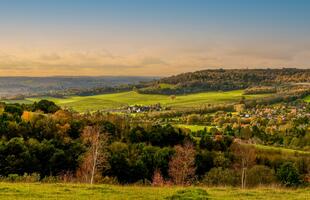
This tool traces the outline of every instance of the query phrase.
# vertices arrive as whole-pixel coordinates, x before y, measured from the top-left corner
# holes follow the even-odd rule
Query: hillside
[[[171,99],[171,97],[166,95],[146,94],[140,94],[134,91],[124,92],[109,94],[105,94],[89,96],[69,96],[65,98],[44,97],[32,98],[28,98],[24,100],[18,101],[13,101],[16,103],[31,103],[42,99],[46,99],[50,100],[63,107],[71,108],[77,111],[81,112],[103,110],[116,109],[130,105],[150,105],[159,103],[163,106],[168,106],[174,108],[181,108],[196,107],[208,104],[230,103],[234,102],[238,102],[241,98],[243,96],[248,99],[259,98],[265,97],[269,95],[264,94],[256,95],[243,95],[243,90],[234,90],[236,91],[222,92],[207,92],[194,94],[184,95],[177,96],[175,99]]]
[[[225,69],[207,70],[185,73],[165,78],[149,83],[146,87],[139,90],[140,93],[167,94],[178,94],[193,93],[205,91],[216,91],[221,90],[225,91],[232,90],[243,89],[256,86],[276,86],[291,83],[301,83],[310,82],[310,69],[282,68],[284,69]]]

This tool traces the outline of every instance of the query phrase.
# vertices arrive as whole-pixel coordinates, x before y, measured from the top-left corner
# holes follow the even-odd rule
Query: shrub
[[[23,181],[26,182],[39,182],[40,180],[40,174],[36,173],[29,174],[25,173],[22,178],[23,178]]]
[[[8,181],[15,182],[19,182],[21,178],[18,174],[8,174],[7,179]]]
[[[160,171],[161,170],[156,169],[154,172],[153,178],[152,181],[152,186],[163,186],[165,183],[164,179]]]
[[[116,177],[103,176],[105,177],[101,177],[103,178],[99,180],[98,183],[103,184],[108,184],[113,185],[111,184],[115,185],[119,184]]]
[[[205,190],[197,188],[198,189],[190,189],[180,190],[176,192],[176,193],[171,196],[170,196],[165,199],[172,200],[202,200],[206,200],[210,199],[207,197],[209,196],[207,192]]]
[[[249,186],[253,186],[269,184],[273,183],[276,179],[275,174],[273,170],[265,166],[261,165],[256,165],[249,170],[248,169],[247,176],[247,183]]]
[[[234,170],[228,169],[224,169],[221,167],[217,167],[219,168],[212,168],[204,177],[202,181],[203,183],[204,184],[212,186],[221,186],[225,185],[234,186],[238,184],[239,180],[239,175]]]
[[[35,182],[39,182],[40,180],[40,174],[36,173],[28,174],[26,173],[22,176],[21,176],[17,174],[8,174],[8,176],[6,177],[2,177],[2,181],[15,182],[28,182],[30,183]]]
[[[288,186],[297,186],[301,184],[302,183],[300,174],[299,173],[296,167],[290,162],[286,162],[281,165],[277,172],[277,176],[279,180],[280,180],[283,185]]]
[[[44,177],[41,181],[41,182],[46,183],[55,183],[60,182],[60,178],[56,176],[48,176]]]

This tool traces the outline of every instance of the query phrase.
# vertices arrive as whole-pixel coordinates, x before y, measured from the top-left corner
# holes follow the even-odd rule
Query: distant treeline
[[[150,83],[138,91],[141,93],[156,94],[182,94],[209,91],[224,91],[240,89],[257,86],[271,86],[289,83],[299,83],[310,82],[310,69],[282,68],[284,69],[227,69],[205,70],[194,72],[185,73],[161,79]]]
[[[148,82],[157,78],[155,77],[116,77],[108,76],[90,77],[83,76],[79,77],[0,77],[0,97],[3,99],[13,99],[18,100],[26,98],[24,97],[47,96],[60,97],[64,96],[73,95],[89,95],[105,93],[112,93],[129,89],[132,89],[134,85],[138,85],[142,82]]]
[[[25,95],[21,94],[12,95],[8,97],[3,97],[0,99],[5,100],[22,100],[26,98],[33,97],[39,97],[46,96],[58,98],[63,98],[67,96],[75,96],[73,95],[82,96],[89,96],[101,94],[108,94],[113,93],[124,92],[134,90],[132,89],[137,87],[136,86],[129,84],[125,84],[123,85],[115,86],[111,87],[107,86],[91,88],[72,88],[61,90],[53,90],[42,93],[26,94]]]

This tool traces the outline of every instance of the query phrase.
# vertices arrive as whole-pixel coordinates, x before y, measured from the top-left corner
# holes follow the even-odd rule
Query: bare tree
[[[246,144],[241,144],[236,142],[235,141],[231,147],[231,148],[237,158],[239,162],[239,167],[241,170],[241,187],[244,188],[246,187],[246,182],[247,176],[246,178],[247,169],[253,165],[255,164],[256,157],[256,153],[255,148],[251,146]]]
[[[182,146],[178,145],[174,147],[175,149],[175,155],[174,155],[169,163],[169,174],[172,179],[173,182],[178,185],[183,185],[189,183],[193,180],[195,173],[195,150],[193,144],[186,142],[184,146]]]
[[[107,161],[108,155],[106,150],[107,146],[108,138],[107,134],[103,133],[100,133],[100,127],[98,126],[87,126],[84,130],[82,136],[83,142],[88,145],[89,145],[89,150],[85,153],[83,161],[77,173],[77,176],[81,178],[82,180],[86,182],[90,182],[90,184],[93,184],[95,175],[99,175],[99,174],[103,169],[107,167],[108,163]]]

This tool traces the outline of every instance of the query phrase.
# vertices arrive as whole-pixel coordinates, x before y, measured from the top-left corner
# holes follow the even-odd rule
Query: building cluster
[[[135,105],[129,106],[127,107],[127,111],[131,113],[137,113],[148,112],[157,111],[161,111],[162,109],[161,105],[158,103],[159,104],[149,105]]]

